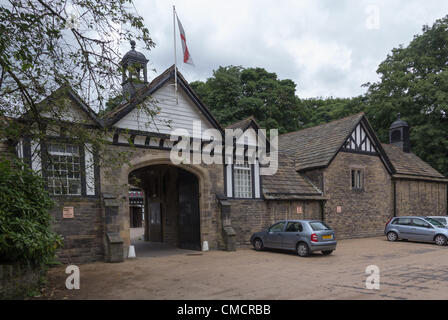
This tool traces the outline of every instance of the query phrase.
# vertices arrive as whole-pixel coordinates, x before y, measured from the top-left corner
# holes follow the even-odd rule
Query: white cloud
[[[443,0],[360,0],[302,0],[262,1],[250,0],[207,1],[203,0],[175,0],[176,9],[186,31],[188,45],[196,67],[180,64],[180,69],[189,81],[204,80],[212,75],[212,71],[220,66],[239,65],[246,67],[262,67],[271,72],[276,72],[279,77],[292,79],[298,84],[297,92],[300,97],[325,96],[353,96],[361,94],[366,90],[360,86],[365,82],[377,80],[376,70],[379,64],[393,48],[409,42],[415,34],[421,33],[422,24],[430,24],[448,12],[448,2]],[[151,52],[144,52],[150,60],[153,67],[160,73],[174,62],[173,45],[172,4],[163,0],[136,0],[135,5],[138,11],[143,17],[157,45]],[[366,29],[367,14],[366,8],[371,5],[378,6],[380,16],[379,29]],[[178,41],[178,57],[181,57],[180,43]]]

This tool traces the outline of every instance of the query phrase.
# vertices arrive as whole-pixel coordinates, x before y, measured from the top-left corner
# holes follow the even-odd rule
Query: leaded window
[[[250,165],[247,161],[237,161],[234,165],[234,189],[236,198],[252,198],[252,169]]]
[[[79,146],[73,144],[61,143],[52,143],[48,145],[48,153],[50,158],[48,161],[46,173],[48,186],[48,190],[51,195],[81,195],[81,163]]]
[[[351,172],[351,186],[353,190],[363,190],[363,170],[359,169],[352,169]]]

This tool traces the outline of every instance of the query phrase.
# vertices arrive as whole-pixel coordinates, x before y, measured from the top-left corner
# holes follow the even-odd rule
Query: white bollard
[[[202,251],[209,251],[208,241],[203,241]]]
[[[128,258],[132,259],[135,258],[136,258],[135,248],[134,245],[130,245],[129,247]]]

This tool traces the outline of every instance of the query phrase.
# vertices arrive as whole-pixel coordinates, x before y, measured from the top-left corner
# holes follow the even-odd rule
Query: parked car
[[[320,251],[325,255],[331,254],[336,248],[335,232],[327,225],[323,222],[318,220],[284,220],[274,224],[267,229],[256,233],[251,236],[250,242],[254,246],[255,250],[260,251],[266,248],[292,250],[296,251],[299,256],[304,257],[309,255],[313,252]]]
[[[399,239],[427,242],[434,242],[438,245],[444,245],[447,243],[448,235],[448,228],[446,227],[439,221],[429,217],[405,216],[401,217],[395,217],[390,219],[385,226],[385,234],[389,241],[395,241]]]
[[[428,216],[428,218],[431,218],[440,222],[446,227],[448,226],[448,216]]]

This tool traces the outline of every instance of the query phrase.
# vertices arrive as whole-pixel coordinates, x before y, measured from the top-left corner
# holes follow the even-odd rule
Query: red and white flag
[[[183,52],[183,61],[184,63],[194,65],[193,61],[189,52],[188,47],[186,43],[186,37],[185,32],[181,23],[179,19],[176,14],[179,29],[181,40]]]

